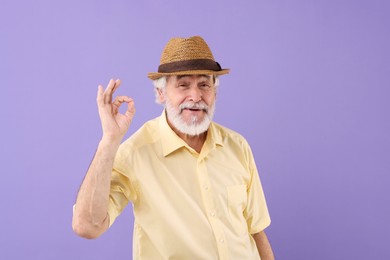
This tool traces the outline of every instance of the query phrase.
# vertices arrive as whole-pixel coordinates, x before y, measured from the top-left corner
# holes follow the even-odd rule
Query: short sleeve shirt
[[[206,140],[199,154],[190,147],[170,129],[164,111],[161,116],[146,123],[134,134],[121,145],[117,153],[112,174],[109,209],[110,226],[129,202],[133,202],[134,218],[133,259],[259,259],[255,242],[251,235],[260,232],[270,224],[270,218],[255,162],[249,145],[243,137],[237,133],[213,122],[209,127]]]

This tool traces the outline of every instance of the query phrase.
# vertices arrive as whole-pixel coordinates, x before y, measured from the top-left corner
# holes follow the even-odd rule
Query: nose
[[[189,95],[189,100],[194,101],[192,102],[196,103],[202,100],[202,94],[201,90],[197,87],[192,87],[194,88],[191,88]]]

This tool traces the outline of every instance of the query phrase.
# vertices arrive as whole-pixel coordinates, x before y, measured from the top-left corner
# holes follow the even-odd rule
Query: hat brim
[[[223,69],[218,71],[208,70],[193,70],[181,71],[165,73],[153,72],[147,74],[148,78],[152,79],[150,80],[155,80],[164,76],[179,75],[221,75],[228,74],[230,71],[230,69]]]

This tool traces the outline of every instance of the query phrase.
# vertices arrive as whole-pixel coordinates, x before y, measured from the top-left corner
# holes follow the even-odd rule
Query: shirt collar
[[[159,119],[159,126],[161,135],[161,139],[163,155],[164,157],[177,150],[182,147],[188,146],[187,145],[171,128],[168,124],[165,110],[164,109]]]
[[[159,124],[161,136],[162,149],[164,158],[165,157],[184,146],[190,150],[194,150],[188,146],[183,139],[182,139],[172,130],[167,121],[166,111],[164,109],[159,119]],[[210,151],[218,145],[223,146],[222,138],[221,134],[216,127],[213,122],[209,126],[207,137],[201,153],[203,153],[203,150],[207,150]]]

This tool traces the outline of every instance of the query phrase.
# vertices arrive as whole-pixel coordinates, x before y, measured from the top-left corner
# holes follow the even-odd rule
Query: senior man
[[[94,157],[80,188],[74,209],[73,220],[73,229],[79,235],[86,238],[96,238],[106,231],[129,202],[133,203],[134,214],[133,259],[261,259],[274,259],[271,247],[264,230],[270,224],[270,220],[264,195],[251,149],[245,139],[237,133],[213,122],[213,118],[219,76],[228,73],[229,69],[223,69],[215,60],[206,42],[198,36],[187,38],[173,38],[168,42],[163,51],[158,72],[147,74],[155,82],[156,101],[164,106],[161,116],[145,123],[141,128],[128,139],[120,144],[135,114],[134,101],[128,96],[118,96],[113,100],[113,94],[120,85],[120,81],[111,79],[106,89],[98,88],[97,103],[103,131],[103,135]],[[119,111],[119,107],[126,102],[127,110],[123,115]]]

